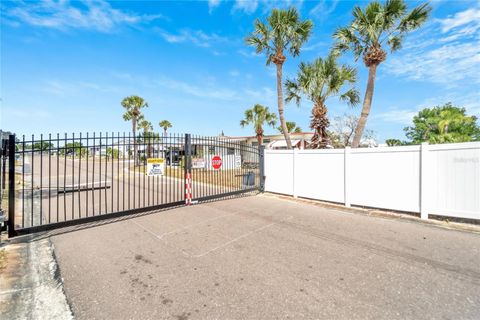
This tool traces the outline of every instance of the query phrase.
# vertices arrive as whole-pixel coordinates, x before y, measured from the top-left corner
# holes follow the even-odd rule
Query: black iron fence
[[[125,215],[141,211],[195,203],[260,190],[263,176],[261,159],[262,155],[258,148],[226,137],[205,137],[186,134],[161,134],[149,132],[134,136],[129,133],[108,133],[49,135],[22,137],[9,136],[7,153],[2,160],[8,159],[9,205],[8,223],[10,236],[61,227],[118,215]]]

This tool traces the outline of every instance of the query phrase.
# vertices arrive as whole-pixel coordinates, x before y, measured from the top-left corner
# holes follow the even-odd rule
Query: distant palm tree
[[[402,41],[409,32],[418,28],[427,20],[431,7],[426,3],[420,4],[411,11],[407,13],[407,7],[404,0],[388,0],[382,5],[379,1],[374,1],[368,4],[364,11],[356,5],[352,12],[354,19],[349,26],[340,28],[333,34],[336,40],[335,49],[339,51],[351,50],[354,54],[356,59],[362,56],[365,64],[369,69],[368,81],[361,114],[352,144],[352,147],[358,147],[362,136],[371,107],[377,67],[381,63],[386,59],[386,53],[381,46],[385,44],[390,48],[391,52],[398,50],[402,45]]]
[[[142,116],[141,109],[147,107],[148,107],[148,103],[142,98],[134,95],[127,97],[122,100],[121,104],[126,110],[122,118],[126,121],[132,121],[132,130],[134,141],[134,163],[136,164],[138,163],[136,139],[137,121]]]
[[[147,153],[147,157],[150,157],[151,152],[151,132],[153,129],[153,127],[151,123],[142,117],[141,121],[138,124],[138,129],[144,130],[143,131],[143,143],[147,142],[147,147],[146,149]]]
[[[254,23],[255,30],[246,39],[247,44],[254,46],[257,53],[265,52],[267,57],[267,65],[275,63],[277,71],[277,99],[280,122],[282,129],[288,148],[292,148],[290,137],[286,125],[284,114],[283,92],[282,85],[282,68],[286,58],[283,51],[288,50],[293,57],[298,56],[302,45],[307,41],[310,35],[313,25],[311,20],[300,21],[299,14],[295,8],[291,8],[287,10],[273,9],[271,14],[267,19],[267,25],[258,19]]]
[[[325,148],[329,143],[329,139],[327,129],[329,122],[327,115],[327,107],[325,103],[328,98],[338,96],[340,100],[345,101],[351,105],[356,105],[359,101],[359,92],[353,87],[341,93],[340,92],[346,83],[353,85],[356,81],[356,70],[348,65],[338,65],[336,61],[336,55],[331,53],[326,59],[318,58],[311,63],[301,63],[299,69],[296,80],[286,80],[286,87],[287,93],[286,102],[293,100],[299,105],[302,95],[307,97],[314,105],[312,109],[312,117],[310,126],[315,132],[311,144],[311,148]]]
[[[172,124],[167,120],[163,120],[159,122],[159,126],[163,129],[165,134],[166,134],[168,129],[172,127]]]
[[[255,104],[253,108],[245,110],[245,118],[240,121],[240,126],[244,127],[250,124],[252,124],[255,130],[256,135],[259,147],[262,143],[264,133],[263,126],[266,125],[273,127],[276,125],[277,118],[275,113],[270,112],[268,107],[265,107],[259,104]]]
[[[301,133],[302,131],[302,129],[301,128],[297,126],[295,122],[291,122],[287,121],[286,124],[287,129],[289,133]],[[281,133],[283,133],[283,130],[281,126],[280,126],[276,129]]]

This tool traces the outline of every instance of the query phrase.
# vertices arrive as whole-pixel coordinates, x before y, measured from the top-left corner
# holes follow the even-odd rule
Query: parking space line
[[[207,251],[199,255],[195,255],[191,257],[198,258],[199,258],[207,255],[213,252],[223,248],[237,241],[247,237],[257,232],[261,231],[270,227],[276,224],[278,224],[284,222],[293,218],[293,216],[290,216],[287,218],[279,221],[273,222],[264,226],[260,227],[242,235],[235,238],[226,242],[221,245]]]

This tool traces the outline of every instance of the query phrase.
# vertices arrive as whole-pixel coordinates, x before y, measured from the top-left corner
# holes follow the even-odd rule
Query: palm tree
[[[163,120],[159,122],[159,126],[164,130],[164,134],[166,134],[168,129],[172,127],[172,124],[167,120]]]
[[[351,105],[356,105],[359,101],[359,93],[353,86],[342,93],[339,93],[346,83],[353,85],[356,81],[356,69],[346,65],[338,65],[336,61],[336,55],[332,53],[326,59],[318,58],[311,63],[301,63],[299,69],[296,80],[286,80],[286,87],[287,93],[286,102],[293,100],[299,105],[302,95],[306,97],[313,102],[312,115],[310,126],[315,132],[311,142],[311,148],[325,148],[329,143],[329,139],[327,129],[329,125],[329,121],[327,117],[327,107],[325,103],[328,98],[337,96],[340,100],[345,101]]]
[[[245,127],[247,125],[252,124],[254,127],[259,147],[261,146],[263,139],[263,134],[264,132],[263,127],[265,124],[269,126],[274,127],[276,123],[277,118],[275,113],[270,112],[268,107],[265,107],[259,104],[255,104],[253,108],[245,110],[245,118],[242,120],[240,122],[241,127]]]
[[[301,133],[302,131],[302,129],[301,128],[297,126],[295,122],[291,122],[287,121],[286,124],[287,129],[289,133]],[[280,126],[276,129],[281,133],[283,133],[283,130],[281,126]]]
[[[142,129],[143,131],[143,142],[144,144],[147,140],[148,141],[147,148],[147,157],[150,157],[150,149],[151,151],[150,140],[151,136],[150,133],[153,129],[153,127],[151,123],[142,117],[141,121],[139,121],[138,125],[138,129]]]
[[[402,42],[406,35],[410,32],[420,27],[427,19],[431,9],[428,3],[421,4],[407,13],[407,7],[404,0],[388,0],[383,4],[375,0],[368,4],[364,11],[356,5],[352,13],[354,18],[349,26],[340,28],[333,34],[336,40],[335,49],[339,51],[352,50],[356,60],[362,56],[365,64],[369,69],[369,75],[361,114],[352,144],[352,147],[358,147],[362,136],[371,107],[377,67],[381,63],[385,60],[387,55],[382,46],[387,45],[392,53],[401,48]]]
[[[247,44],[255,47],[257,53],[265,52],[267,59],[267,65],[275,63],[277,71],[277,99],[280,122],[282,129],[288,148],[291,149],[291,143],[284,116],[283,92],[282,87],[282,68],[286,58],[283,51],[287,50],[294,57],[299,55],[301,46],[307,41],[310,35],[313,25],[311,20],[301,21],[299,15],[295,8],[291,8],[287,10],[273,9],[271,14],[267,19],[267,24],[257,19],[254,24],[255,30],[246,39]]]
[[[122,118],[126,121],[132,121],[132,130],[134,141],[134,163],[137,164],[137,153],[136,136],[137,122],[142,115],[141,110],[143,108],[148,107],[148,103],[142,98],[134,95],[127,97],[122,100],[121,104],[126,110]]]

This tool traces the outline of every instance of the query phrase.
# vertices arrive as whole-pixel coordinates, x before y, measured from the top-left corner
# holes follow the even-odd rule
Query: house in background
[[[287,145],[283,134],[278,134],[274,135],[264,135],[262,145],[267,149],[278,150],[287,149]],[[310,143],[310,141],[313,136],[314,132],[303,132],[299,133],[290,133],[291,142],[293,147],[297,149],[306,149]],[[233,141],[243,142],[249,146],[258,146],[257,136],[231,137],[224,136],[224,138]]]

